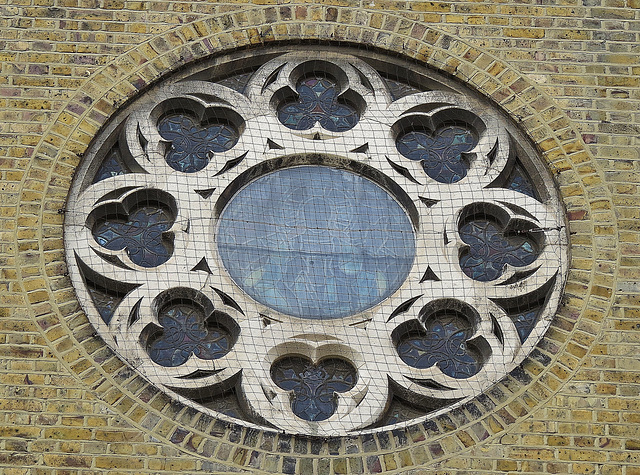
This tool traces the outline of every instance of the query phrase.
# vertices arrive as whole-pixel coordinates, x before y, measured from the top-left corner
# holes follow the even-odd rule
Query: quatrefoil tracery
[[[296,53],[272,60],[254,73],[241,93],[207,81],[185,81],[164,87],[155,100],[131,114],[118,138],[118,155],[108,155],[79,200],[78,216],[89,216],[96,245],[88,250],[78,237],[76,254],[83,264],[106,278],[139,285],[123,298],[109,321],[98,318],[96,326],[117,335],[116,345],[121,353],[151,379],[190,397],[199,388],[226,388],[236,383],[249,415],[287,431],[328,435],[360,429],[378,421],[388,403],[390,379],[405,398],[461,399],[480,393],[523,358],[521,348],[528,336],[533,342],[543,329],[536,321],[556,297],[545,299],[559,270],[553,262],[564,242],[557,215],[536,198],[523,171],[506,181],[504,170],[515,162],[505,124],[481,104],[447,91],[414,91],[393,101],[382,77],[362,60],[336,55],[325,69]],[[404,207],[414,228],[416,255],[406,282],[381,303],[332,322],[301,323],[300,319],[254,300],[228,273],[217,244],[220,213],[238,191],[266,172],[304,165],[342,169],[364,174]],[[162,190],[163,199],[154,212],[139,197],[152,189]],[[503,304],[524,291],[531,302],[522,312]],[[177,304],[157,303],[178,287],[186,289]],[[114,218],[107,210],[123,205],[127,212]],[[203,301],[214,302],[215,310],[203,310]],[[368,281],[383,282],[375,272]],[[144,276],[130,262],[148,270]],[[447,311],[450,304],[465,311]],[[332,363],[332,372],[322,365]]]
[[[336,82],[329,77],[317,74],[313,76],[299,81],[296,87],[299,97],[294,101],[283,102],[278,107],[278,118],[283,125],[294,130],[309,130],[318,123],[325,129],[334,132],[343,132],[353,128],[359,119],[359,114],[355,107],[351,106],[339,97]]]
[[[272,365],[271,372],[272,379],[281,389],[291,392],[291,407],[294,414],[302,419],[314,422],[326,420],[336,412],[337,406],[336,393],[343,393],[349,391],[355,386],[358,374],[351,364],[341,358],[334,358],[326,359],[314,364],[306,358],[298,356],[288,356],[277,361]]]
[[[175,221],[175,203],[172,197],[168,194],[158,190],[145,190],[135,189],[131,192],[125,189],[117,192],[121,196],[116,199],[110,199],[96,207],[88,218],[88,223],[92,222],[91,230],[94,241],[104,249],[119,254],[125,253],[127,257],[132,263],[145,268],[151,268],[160,266],[169,260],[173,252],[173,244],[171,238],[171,230]]]
[[[158,124],[158,130],[163,139],[170,141],[171,145],[166,157],[167,164],[179,172],[193,173],[201,170],[207,166],[212,154],[231,150],[238,140],[238,130],[219,119],[207,122],[214,122],[204,125],[195,123],[193,119],[187,115],[177,113],[164,117]]]
[[[424,169],[428,176],[441,183],[454,183],[460,181],[466,176],[468,167],[463,154],[473,149],[477,143],[477,139],[471,129],[463,125],[444,125],[432,132],[425,130],[419,130],[411,131],[399,137],[397,141],[398,151],[407,158],[421,161]]]
[[[220,358],[229,352],[232,346],[231,335],[225,328],[218,325],[214,315],[205,319],[204,312],[190,301],[182,303],[175,303],[163,309],[158,317],[158,321],[161,326],[161,330],[156,331],[147,343],[148,355],[155,363],[166,367],[180,366],[187,362],[192,355],[201,359],[212,360]]]

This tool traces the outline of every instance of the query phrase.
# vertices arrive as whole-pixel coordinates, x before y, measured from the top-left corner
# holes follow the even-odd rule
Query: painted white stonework
[[[248,425],[265,423],[285,432],[327,436],[366,431],[383,417],[393,393],[419,407],[433,400],[460,402],[480,394],[516,367],[534,349],[557,308],[567,269],[567,240],[563,213],[551,180],[533,151],[498,111],[461,91],[461,86],[430,80],[429,89],[394,100],[384,79],[371,62],[357,56],[313,49],[279,54],[256,70],[242,93],[203,78],[204,72],[156,87],[129,107],[127,116],[110,125],[93,146],[76,180],[68,208],[65,240],[71,275],[83,307],[99,334],[119,355],[154,384],[195,407],[226,417],[193,401],[206,391],[212,395],[235,386],[240,403],[253,420]],[[384,188],[402,206],[411,220],[415,241],[415,261],[404,283],[385,300],[362,312],[342,318],[310,320],[280,313],[252,299],[230,276],[218,253],[216,237],[220,214],[234,193],[253,179],[271,171],[306,164],[334,167],[361,174]],[[202,359],[192,354],[186,363],[171,367],[160,366],[148,356],[148,337],[161,326],[157,316],[166,301],[178,298],[185,300],[203,298],[224,314],[233,343],[229,352],[219,359]],[[132,262],[125,250],[107,250],[95,241],[91,227],[106,204],[124,208],[147,192],[175,214],[172,228],[165,233],[172,241],[172,257],[158,267],[143,267]],[[407,365],[397,353],[397,335],[405,326],[420,325],[452,306],[465,312],[474,333],[466,340],[482,360],[479,371],[470,377],[453,377],[444,373],[437,364],[421,369]],[[316,363],[336,356],[351,363],[358,373],[353,389],[336,395],[337,409],[329,419],[313,422],[294,415],[291,406],[292,393],[279,388],[270,375],[273,363],[288,355],[301,355]],[[473,212],[488,214],[506,229],[536,231],[539,254],[533,263],[520,267],[507,266],[498,279],[485,282],[471,279],[462,271],[459,258],[468,246],[459,237],[459,226]],[[427,176],[420,163],[403,157],[395,146],[398,135],[413,123],[432,130],[445,123],[469,123],[478,135],[478,144],[465,155],[469,164],[467,176],[454,183],[441,183]],[[279,122],[276,111],[280,97],[292,96],[300,76],[321,70],[336,78],[341,93],[360,113],[358,124],[344,132],[330,132],[317,124],[309,130],[295,131]],[[164,159],[171,144],[160,135],[156,124],[169,112],[179,109],[200,119],[211,116],[223,117],[241,132],[237,143],[228,151],[214,154],[206,168],[191,174],[172,169]],[[108,324],[101,318],[86,287],[83,272],[92,279],[131,284]],[[543,301],[537,323],[523,343],[505,308],[522,296]],[[517,154],[533,175],[537,165],[541,171],[532,178],[542,200],[496,185],[513,165]],[[90,183],[106,151],[116,143],[133,172]],[[208,268],[198,267],[204,257]]]

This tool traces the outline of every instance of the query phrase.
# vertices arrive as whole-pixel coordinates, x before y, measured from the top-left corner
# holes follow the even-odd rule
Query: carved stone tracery
[[[549,177],[541,170],[533,180],[537,157],[511,124],[495,110],[443,81],[440,89],[421,91],[400,81],[390,82],[363,57],[332,52],[285,52],[258,67],[242,88],[188,77],[152,91],[96,145],[70,203],[66,242],[74,283],[90,319],[107,342],[135,368],[157,385],[196,403],[235,391],[248,424],[262,424],[290,432],[324,436],[349,433],[385,423],[393,396],[429,411],[478,395],[507,374],[533,349],[556,309],[566,273],[566,235],[559,203]],[[308,181],[324,175],[346,182],[364,180],[357,189],[370,187],[374,207],[360,212],[373,218],[390,206],[375,204],[386,199],[406,214],[405,241],[393,241],[379,254],[408,262],[399,284],[389,284],[394,267],[382,272],[354,258],[347,263],[329,257],[345,252],[347,243],[352,256],[365,251],[362,216],[336,211],[330,195],[347,187],[306,187],[318,195],[314,207],[336,216],[320,220],[323,230],[286,216],[277,223],[313,229],[313,246],[327,245],[322,266],[309,257],[308,248],[286,247],[287,255],[265,260],[266,250],[256,245],[256,258],[243,260],[243,272],[235,273],[220,244],[221,224],[236,198],[262,179],[293,169],[307,169]],[[280,276],[304,276],[303,266],[339,290],[324,291],[323,298],[356,299],[342,280],[354,272],[373,297],[346,314],[289,312],[271,293]],[[273,237],[283,248],[294,239],[306,239],[303,232]],[[258,214],[246,212],[253,222]],[[363,207],[372,205],[360,197]]]

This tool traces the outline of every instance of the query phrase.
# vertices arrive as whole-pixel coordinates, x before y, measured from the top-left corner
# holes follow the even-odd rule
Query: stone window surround
[[[261,110],[269,106],[266,102],[263,108],[254,106],[256,104],[247,104],[246,99],[217,88],[215,86],[205,85],[197,83],[182,82],[159,89],[148,94],[148,104],[162,103],[162,101],[167,102],[166,97],[174,97],[182,95],[186,97],[195,92],[188,89],[195,87],[199,92],[206,91],[213,95],[218,94],[225,102],[234,100],[238,101],[236,110],[243,110],[243,116],[246,118],[250,116],[252,107],[256,107],[255,110]],[[452,103],[464,110],[475,111],[477,112],[476,117],[481,116],[486,123],[485,124],[486,129],[490,127],[496,130],[500,129],[505,126],[495,124],[487,126],[486,124],[493,120],[490,115],[487,119],[486,106],[477,105],[472,99],[464,100],[453,92],[434,92],[432,93],[424,93],[422,94],[429,98],[427,100],[445,103]],[[150,112],[139,111],[133,112],[137,119],[128,121],[129,124],[136,124],[127,126],[123,133],[131,143],[139,144],[140,142],[136,136],[139,130],[143,130],[143,135],[152,135],[155,133],[150,130],[156,126],[153,123],[154,118],[149,126],[147,117],[159,117],[160,109],[152,105]],[[409,176],[398,176],[398,167],[394,168],[393,164],[387,163],[383,160],[378,162],[372,167],[382,170],[395,179],[400,180],[405,188],[415,186],[412,177],[418,176],[421,170],[416,166],[418,162],[413,162],[405,160],[402,164],[409,166],[404,170],[408,170]],[[562,279],[560,279],[554,284],[556,294],[547,305],[547,309],[545,315],[540,320],[545,324],[538,325],[531,338],[527,343],[528,348],[532,348],[535,343],[543,333],[557,304],[558,298],[557,293],[562,286]],[[534,180],[538,183],[537,187],[547,195],[547,201],[549,200],[550,192],[553,193],[553,185],[550,185],[550,178],[546,177],[543,172],[536,170],[535,166],[530,162],[527,162],[527,170]],[[471,383],[476,388],[469,392],[459,391],[460,396],[456,392],[455,396],[461,397],[463,398],[459,405],[465,402],[470,397],[475,395],[484,388],[486,388],[495,380],[496,376],[494,375],[484,383]],[[289,61],[284,60],[284,67],[282,77],[287,78],[287,71],[293,71],[298,63],[304,63],[305,58],[295,59],[295,53],[292,53],[293,61],[290,58]],[[291,425],[288,422],[290,418],[286,416],[278,419],[280,425],[288,427],[291,432],[306,432],[310,429],[305,429],[304,425],[296,424]],[[519,361],[526,356],[527,352],[526,350],[522,350],[518,351],[518,345],[514,345],[513,347],[518,354],[517,358],[512,356],[509,362],[502,363],[499,365],[505,365],[510,368],[515,367]],[[309,155],[306,155],[307,151],[305,153],[296,155],[297,154],[290,155],[288,160],[282,166],[289,166],[296,163],[296,159],[300,163],[309,163]],[[138,352],[135,354],[131,354],[127,348],[121,344],[118,351],[123,353],[128,360],[134,362],[144,360],[144,355]],[[264,80],[259,78],[252,80],[254,84],[264,83],[273,72],[275,70],[283,67],[282,65],[278,66],[276,61],[271,71],[263,71]],[[283,85],[279,84],[277,82],[271,83],[269,88],[263,96],[268,103],[271,99],[270,98],[277,89]],[[349,155],[349,149],[353,149],[357,148],[356,142],[360,139],[357,137],[355,138],[351,138],[351,141],[345,141],[345,150],[340,154],[345,155]],[[205,64],[199,67],[203,70],[199,73],[192,74],[190,78],[192,80],[196,80],[206,76],[211,68]],[[508,159],[507,151],[498,152],[494,161],[497,163],[505,163]],[[145,364],[143,363],[141,367],[143,373],[144,373],[152,380],[157,379],[153,376],[156,374],[157,370],[152,367],[145,371]],[[95,174],[95,167],[99,164],[100,160],[97,160],[91,164],[94,166],[87,171],[84,179],[85,185],[89,178]],[[287,141],[280,140],[285,149],[295,150],[295,139]],[[340,64],[340,57],[338,54],[337,59],[331,57],[329,61],[332,61],[349,72],[349,63]],[[336,427],[331,427],[327,430],[326,435],[336,434],[346,430],[348,426],[340,426],[341,428],[336,432]],[[371,93],[368,91],[361,85],[357,86],[353,86],[357,92],[360,87],[360,93],[371,100]],[[447,80],[439,79],[446,83],[445,89],[451,88],[454,91],[460,87],[454,82]],[[350,75],[351,82],[348,84],[358,84],[358,79],[355,71],[351,70],[347,75]],[[537,284],[532,285],[532,287],[539,286],[550,279],[548,275],[546,278],[538,276],[535,280]],[[494,170],[497,170],[494,175],[490,175],[485,178],[487,184],[488,183],[494,180],[501,167],[495,167]],[[527,147],[526,140],[521,139],[516,141],[521,150],[520,154]],[[549,229],[561,228],[562,226],[552,220],[550,221],[548,226],[542,226]],[[563,249],[567,244],[563,244],[562,233],[559,233],[557,238],[553,238]],[[233,297],[238,301],[242,301],[243,305],[247,305],[246,299],[236,293],[233,293]],[[366,414],[379,414],[369,407],[360,405]],[[323,134],[325,133],[322,128],[316,127],[318,130],[313,129],[312,131],[307,133],[307,135],[318,134]],[[216,183],[215,188],[219,190],[217,193],[227,189],[227,185]],[[563,269],[566,264],[566,259],[560,258],[561,266],[560,265],[561,270],[560,274],[564,275],[565,271]],[[497,140],[503,144],[507,144],[511,140],[505,135]],[[108,137],[105,142],[113,141],[114,134],[103,133],[102,137]],[[149,153],[148,149],[146,150],[139,150],[133,153],[137,156],[142,156],[145,154]],[[454,246],[452,252],[451,259],[455,260],[455,254],[459,253],[458,247]],[[420,388],[414,384],[410,391],[414,392],[418,389],[418,392],[424,392],[424,388]],[[485,155],[489,153],[493,145],[494,144],[488,143],[485,146],[486,149],[484,153]],[[436,413],[429,414],[431,417],[451,409],[450,407],[448,408],[444,408]],[[423,84],[430,82],[433,84],[439,83],[430,78],[423,80]],[[273,414],[273,410],[263,407],[261,412]],[[397,299],[398,303],[411,300],[408,295],[399,300]],[[101,144],[100,150],[109,150],[109,145],[107,142],[107,145]],[[275,157],[278,154],[282,155],[282,153],[276,149],[270,153]],[[74,254],[80,246],[75,243],[69,247],[74,249]],[[95,197],[87,200],[87,202],[94,202],[101,197],[96,195]],[[552,272],[554,267],[553,265],[546,266],[547,272]],[[498,375],[507,373],[509,369],[504,369],[497,372]],[[552,259],[548,262],[553,262],[559,258],[557,257],[546,257],[547,260]],[[167,383],[167,380],[161,377],[157,384]],[[160,154],[158,156],[162,156],[164,152],[158,150],[150,153]],[[449,231],[449,235],[455,235],[456,230],[452,228]],[[81,254],[85,259],[89,259],[93,258],[85,253]],[[93,318],[94,325],[101,326],[101,323]],[[354,394],[362,393],[363,389],[361,388],[357,390],[354,390]],[[372,137],[378,135],[384,135],[385,133],[383,129],[379,134],[372,134]],[[560,209],[555,199],[551,199],[551,200],[559,210]],[[504,145],[498,150],[508,150],[508,146]],[[341,167],[349,167],[348,162],[340,164]],[[405,115],[405,117],[397,121],[396,124],[407,120]],[[413,210],[413,214],[417,213],[416,207],[412,204],[411,205]],[[534,153],[530,150],[524,156],[530,156]],[[114,131],[118,124],[117,123],[110,126]],[[373,62],[378,61],[378,64],[382,64],[382,60],[377,58]],[[232,67],[238,67],[237,62],[231,61],[229,62],[235,65]],[[363,64],[359,66],[362,69],[366,69],[367,65]],[[437,87],[441,89],[443,88],[442,82],[440,82]],[[515,129],[511,128],[510,132],[516,135]],[[248,94],[255,101],[255,95]],[[429,393],[429,397],[433,397],[432,390]],[[384,85],[377,85],[378,88],[384,88]],[[409,315],[403,315],[403,318],[410,318]],[[324,157],[323,160],[323,164],[328,163]],[[231,370],[230,373],[229,378],[233,376],[233,372]],[[234,177],[237,176],[239,172],[230,176]],[[367,77],[376,77],[375,72],[373,76],[369,75]],[[78,274],[74,277],[78,282]],[[367,157],[368,162],[369,164],[371,157]],[[396,125],[390,129],[396,128],[400,125]],[[414,193],[417,197],[418,190]],[[402,380],[402,375],[397,378]],[[225,69],[218,66],[217,64],[218,69]],[[70,216],[76,216],[75,212]],[[348,351],[348,345],[344,348]],[[414,217],[415,222],[419,220]],[[227,63],[226,67],[231,67]],[[430,186],[435,186],[432,182]],[[396,304],[392,304],[398,307],[400,306]],[[256,411],[260,414],[260,409]],[[225,183],[229,183],[232,181],[230,180]],[[261,383],[255,382],[256,385]],[[246,59],[246,61],[250,61],[250,59]],[[298,156],[302,158],[294,158]],[[543,187],[540,183],[544,183]],[[551,247],[547,247],[548,251]],[[390,309],[387,313],[391,313]],[[463,92],[466,89],[462,88]],[[389,308],[394,308],[391,305]],[[317,349],[312,351],[314,352],[318,350]],[[360,423],[361,427],[364,424]],[[392,66],[386,65],[390,68]],[[471,173],[473,173],[473,166]],[[418,374],[414,377],[420,376]],[[496,378],[499,379],[500,375]],[[265,403],[259,403],[263,405]],[[335,165],[335,163],[330,164]],[[317,429],[312,430],[317,431]]]

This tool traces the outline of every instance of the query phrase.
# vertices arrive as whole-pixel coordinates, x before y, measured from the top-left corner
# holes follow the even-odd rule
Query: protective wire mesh
[[[68,244],[80,277],[76,285],[92,322],[126,360],[142,362],[143,375],[204,407],[250,423],[304,433],[309,422],[325,424],[324,435],[377,427],[414,419],[485,390],[524,357],[544,331],[561,286],[563,251],[562,221],[553,190],[529,148],[510,143],[504,124],[489,107],[470,102],[449,84],[416,75],[411,69],[314,50],[313,54],[283,55],[234,74],[204,68],[194,76],[210,85],[189,83],[189,77],[160,90],[97,144],[85,167],[84,182],[68,213],[75,235]]]
[[[345,171],[319,166],[301,166],[281,170],[259,178],[237,193],[222,213],[217,234],[218,247],[224,265],[236,283],[253,298],[271,308],[296,317],[318,319],[344,317],[362,312],[385,299],[403,283],[413,263],[415,248],[412,226],[405,212],[389,194],[369,180]]]

